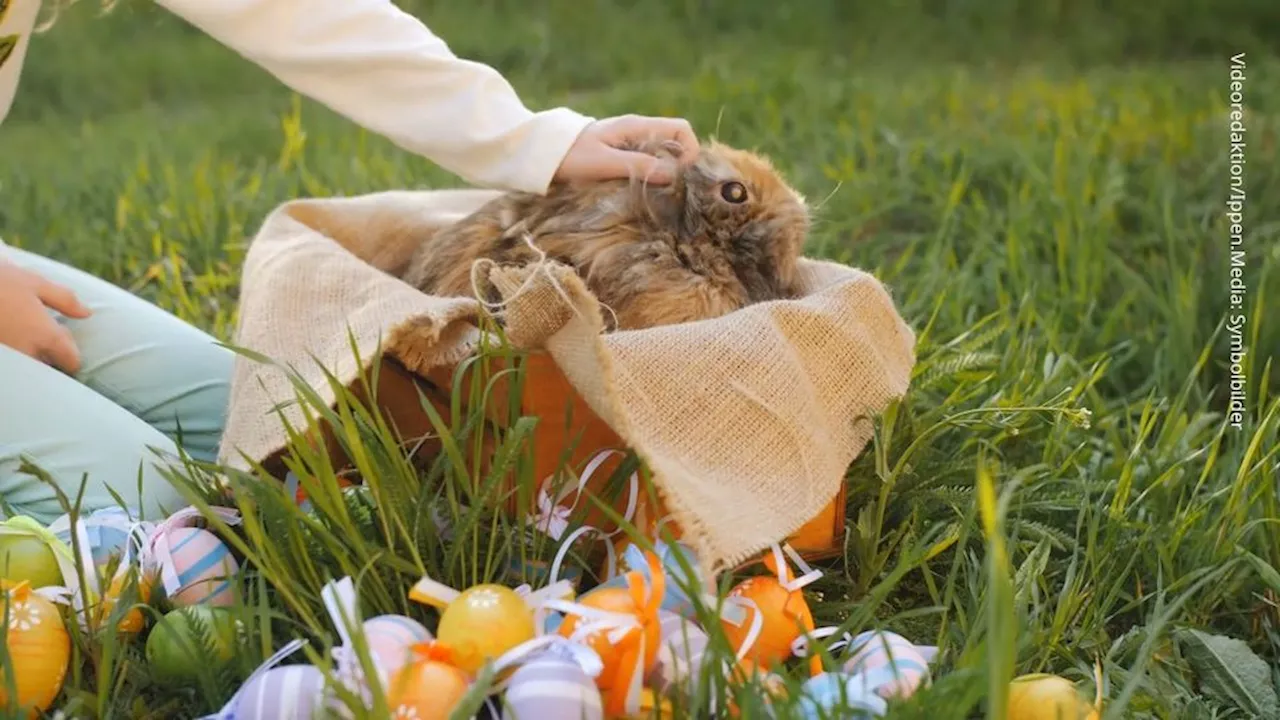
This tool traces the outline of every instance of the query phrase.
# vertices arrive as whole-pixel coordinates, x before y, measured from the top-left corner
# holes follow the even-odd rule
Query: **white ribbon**
[[[495,675],[536,655],[546,654],[566,660],[579,666],[588,677],[595,679],[603,670],[603,662],[598,653],[586,645],[555,634],[550,634],[532,638],[509,650],[494,661],[493,668]],[[511,680],[510,676],[495,683],[493,689],[495,693],[505,690]]]
[[[741,596],[730,596],[725,598],[725,604],[739,606],[739,610],[733,613],[732,617],[725,615],[724,610],[721,611],[721,618],[740,628],[748,612],[750,610],[751,624],[734,659],[739,662],[743,660],[758,639],[762,631],[764,619],[759,606],[749,598]]]
[[[237,704],[244,691],[256,679],[273,669],[289,656],[294,653],[307,643],[303,640],[298,639],[290,642],[270,657],[251,674],[218,713],[203,716],[197,720],[230,720],[234,717]]]
[[[796,550],[787,543],[773,543],[772,548],[773,555],[778,569],[778,579],[783,588],[791,592],[798,591],[822,577],[823,573],[813,568],[806,563]],[[790,572],[783,556],[784,552],[804,574],[799,577],[788,580]]]
[[[832,653],[842,647],[848,647],[852,642],[854,638],[851,633],[846,631],[842,632],[838,627],[832,626],[818,627],[810,633],[803,634],[795,639],[791,644],[791,651],[794,656],[803,658],[810,654],[809,644],[811,638],[816,641],[839,633],[841,637],[827,646],[827,652]]]
[[[590,525],[583,525],[570,534],[561,544],[553,560],[548,577],[548,581],[553,584],[558,582],[559,572],[569,550],[577,539],[588,533],[594,532],[599,535],[606,548],[607,563],[606,570],[606,579],[613,577],[617,571],[617,561],[616,552],[613,543],[609,542],[610,535]]]
[[[192,505],[177,512],[154,527],[149,540],[143,560],[144,570],[149,570],[158,566],[165,591],[170,597],[181,589],[179,574],[173,563],[172,552],[168,538],[169,532],[178,528],[195,526],[193,521],[202,517],[201,512]],[[228,524],[235,525],[241,522],[239,512],[234,509],[214,506],[210,510]]]
[[[535,527],[556,540],[560,540],[568,529],[571,516],[581,498],[590,479],[609,458],[615,455],[625,457],[625,453],[612,449],[607,449],[596,453],[584,468],[576,486],[570,485],[558,493],[553,500],[547,489],[555,476],[547,477],[540,487],[536,501],[539,510],[531,518]],[[639,495],[639,478],[637,472],[632,472],[629,481],[629,499],[623,518],[630,523],[638,505]],[[575,496],[573,503],[566,508],[559,503],[571,495]],[[606,534],[606,538],[614,536],[623,529],[619,528],[612,533]]]

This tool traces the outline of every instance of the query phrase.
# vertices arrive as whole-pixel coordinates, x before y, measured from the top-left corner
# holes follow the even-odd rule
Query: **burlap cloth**
[[[867,273],[835,263],[806,260],[801,264],[801,299],[754,305],[723,318],[638,331],[602,333],[603,315],[592,295],[569,269],[556,265],[493,271],[488,277],[507,299],[504,311],[508,337],[515,345],[547,350],[590,407],[648,464],[665,505],[702,561],[715,568],[735,564],[787,536],[820,512],[838,492],[848,466],[872,436],[872,417],[907,389],[914,362],[914,336],[881,283]],[[334,400],[324,369],[348,384],[359,377],[351,337],[366,360],[380,347],[415,372],[464,359],[480,336],[473,323],[483,308],[474,299],[429,297],[397,279],[415,245],[427,233],[462,218],[495,195],[486,189],[387,192],[344,198],[295,200],[269,214],[248,250],[242,278],[239,325],[233,343],[287,365],[328,403]],[[243,470],[286,446],[279,411],[297,428],[305,423],[290,380],[282,370],[241,356],[236,361],[220,462]]]

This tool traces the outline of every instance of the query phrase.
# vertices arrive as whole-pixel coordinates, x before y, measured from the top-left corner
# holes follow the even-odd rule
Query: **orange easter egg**
[[[645,622],[641,616],[642,610],[635,602],[629,589],[613,587],[600,587],[579,598],[578,603],[590,608],[637,617],[644,623],[640,632],[644,633],[645,647],[644,667],[640,670],[645,673],[655,665],[660,645],[660,622]],[[595,678],[600,689],[608,689],[624,654],[623,643],[611,643],[608,638],[609,630],[601,630],[589,634],[580,640],[599,654],[605,669]],[[570,612],[558,629],[558,634],[571,639],[582,619]]]
[[[804,628],[813,628],[813,620],[801,591],[788,591],[775,577],[760,576],[746,579],[730,592],[730,596],[748,599],[754,602],[762,618],[761,630],[744,658],[762,669],[767,670],[791,657],[791,644],[802,634]],[[731,645],[737,651],[743,646],[755,620],[756,608],[744,606],[746,618],[740,625],[721,619],[722,626]]]
[[[388,694],[388,702],[393,720],[405,719],[422,720],[447,720],[469,689],[468,675],[453,663],[454,656],[448,647],[435,641],[414,645],[415,659],[400,670],[393,679]]]
[[[0,581],[0,618],[8,618],[6,645],[17,692],[17,704],[33,718],[49,708],[60,691],[69,665],[71,650],[70,638],[59,611],[51,601],[33,591],[27,582]],[[1,675],[7,682],[0,682],[0,706],[7,706],[9,702],[7,677]]]
[[[478,671],[487,659],[495,659],[507,651],[535,637],[535,627],[532,610],[522,597],[509,588],[495,584],[484,584],[471,587],[459,594],[443,611],[436,635],[442,644],[454,649],[457,666],[471,673]]]

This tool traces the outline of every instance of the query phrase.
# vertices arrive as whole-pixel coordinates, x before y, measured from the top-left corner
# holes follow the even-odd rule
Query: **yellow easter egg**
[[[1088,701],[1083,698],[1074,684],[1062,677],[1050,674],[1030,674],[1017,677],[1010,683],[1008,701],[1008,720],[1098,720],[1099,714]]]
[[[522,597],[509,588],[495,584],[482,584],[466,589],[444,609],[436,634],[439,641],[454,650],[457,666],[470,673],[475,673],[487,659],[495,659],[516,646],[533,638],[536,633],[532,610]]]
[[[10,659],[9,668],[13,669],[18,705],[27,712],[29,717],[35,717],[50,707],[60,691],[68,668],[71,652],[71,642],[60,613],[52,602],[32,590],[29,583],[0,580],[0,619],[7,618],[6,648]],[[0,671],[0,706],[7,706],[9,702],[7,672]]]
[[[136,588],[136,603],[149,603],[155,578],[144,574],[139,575],[135,568],[117,575],[112,581],[99,604],[96,619],[99,624],[106,620],[126,587],[126,583],[132,582],[132,578],[137,577]],[[134,634],[142,630],[145,620],[141,608],[133,607],[117,624],[118,631],[123,634]]]

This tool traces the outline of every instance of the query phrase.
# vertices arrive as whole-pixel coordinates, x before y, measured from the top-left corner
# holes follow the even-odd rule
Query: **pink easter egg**
[[[185,527],[168,530],[166,536],[174,569],[178,576],[179,589],[169,597],[176,606],[187,606],[204,603],[216,606],[229,606],[235,603],[233,579],[240,567],[228,548],[215,534],[199,528]]]
[[[381,669],[391,677],[411,659],[410,647],[416,644],[433,639],[432,634],[422,624],[411,618],[401,615],[387,614],[365,620],[362,627],[370,655],[377,660]]]
[[[310,720],[324,704],[325,677],[318,668],[308,665],[289,665],[276,667],[251,680],[241,691],[235,707],[235,720]]]
[[[676,687],[680,687],[691,696],[702,677],[702,666],[709,642],[709,636],[697,624],[674,612],[659,609],[658,614],[660,621],[660,644],[655,665],[649,676],[650,684],[661,692],[669,692]]]
[[[890,632],[868,631],[857,635],[848,646],[853,653],[843,667],[843,671],[848,674],[869,673],[883,669],[888,670],[889,681],[875,687],[875,692],[883,697],[897,696],[902,697],[910,696],[928,677],[928,663],[912,643],[901,636]]]

